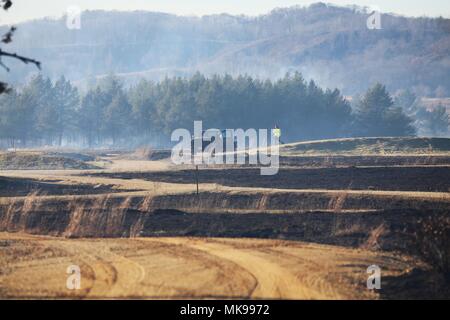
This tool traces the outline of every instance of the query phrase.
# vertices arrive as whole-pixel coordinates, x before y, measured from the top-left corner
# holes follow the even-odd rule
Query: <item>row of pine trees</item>
[[[178,128],[192,129],[194,120],[203,120],[203,128],[273,128],[276,124],[283,130],[283,141],[291,141],[360,136],[409,136],[417,134],[438,135],[448,135],[448,115],[441,106],[433,111],[426,111],[411,92],[407,91],[393,99],[382,84],[377,84],[360,97],[349,103],[338,90],[322,89],[312,81],[306,82],[300,73],[288,74],[283,78],[275,81],[264,81],[247,76],[232,77],[228,75],[207,77],[198,73],[189,78],[167,78],[157,83],[144,80],[127,89],[116,76],[111,75],[99,81],[83,93],[63,76],[55,82],[38,74],[21,88],[0,96],[0,143],[5,147],[53,146],[58,145],[92,147],[106,146],[169,145],[171,132]]]

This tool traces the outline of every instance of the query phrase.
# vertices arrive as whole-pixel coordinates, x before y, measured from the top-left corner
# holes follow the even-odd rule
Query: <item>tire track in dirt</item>
[[[169,239],[168,242],[181,244],[190,248],[194,248],[225,260],[230,261],[250,272],[258,283],[248,298],[259,299],[269,298],[274,299],[321,299],[328,293],[315,289],[321,286],[312,287],[305,281],[300,281],[300,279],[291,273],[291,271],[270,260],[260,251],[244,249],[211,240],[203,241],[190,240]]]
[[[188,298],[205,299],[222,299],[226,298],[243,299],[249,298],[257,285],[257,278],[247,270],[234,262],[212,255],[202,250],[174,241],[167,241],[167,238],[148,238],[136,238],[135,241],[143,243],[153,248],[157,247],[162,248],[165,255],[184,261],[178,267],[186,268],[191,275],[197,272],[205,272],[209,273],[208,277],[212,277],[211,281],[206,281],[203,285],[193,282],[193,277],[190,276],[184,280],[182,286],[172,279],[158,279],[158,283],[146,284],[157,289],[150,298],[176,298],[184,299]],[[168,295],[168,291],[173,292]]]
[[[329,269],[326,264],[321,264],[316,261],[307,258],[306,255],[298,256],[276,250],[276,248],[268,248],[260,250],[267,255],[273,257],[277,257],[280,263],[284,261],[285,268],[289,268],[289,265],[295,264],[297,268],[302,270],[300,274],[298,271],[295,275],[302,286],[308,288],[309,291],[313,291],[314,294],[320,296],[319,298],[315,297],[310,299],[337,299],[342,298],[332,285],[326,281],[327,276],[329,273]]]
[[[84,298],[111,297],[126,297],[133,294],[134,290],[138,287],[145,277],[145,271],[143,267],[137,263],[121,255],[114,253],[108,248],[97,249],[94,244],[84,241],[78,241],[72,243],[69,250],[72,255],[78,258],[92,269],[94,274],[94,283]],[[64,243],[63,248],[67,249],[67,245]]]
[[[238,265],[206,254],[202,251],[182,245],[165,243],[152,239],[132,239],[133,243],[144,242],[148,244],[149,249],[160,249],[155,244],[164,244],[163,249],[164,255],[176,258],[186,259],[190,261],[194,260],[199,266],[201,271],[210,270],[219,270],[223,276],[216,277],[214,286],[222,288],[216,294],[214,288],[208,289],[209,293],[199,291],[194,284],[190,289],[178,286],[174,283],[174,279],[168,282],[154,274],[147,274],[144,268],[149,267],[147,259],[143,264],[139,263],[139,256],[134,252],[125,251],[119,253],[113,252],[114,240],[110,240],[112,245],[98,249],[95,244],[99,240],[61,240],[57,239],[55,246],[66,250],[70,241],[70,247],[67,251],[71,256],[77,258],[72,260],[74,264],[82,264],[92,270],[92,285],[88,288],[81,287],[88,292],[80,297],[87,299],[106,298],[163,298],[224,298],[228,297],[243,298],[249,296],[248,292],[252,292],[256,284],[256,279],[248,280],[249,273]],[[233,271],[233,283],[229,280]],[[191,283],[191,279],[187,278],[185,283]],[[188,261],[184,268],[190,266]],[[149,254],[145,251],[140,253]]]

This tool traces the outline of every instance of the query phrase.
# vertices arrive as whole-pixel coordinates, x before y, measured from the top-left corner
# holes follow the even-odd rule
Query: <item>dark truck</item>
[[[230,134],[231,133],[226,130],[221,130],[220,137],[222,139],[223,147],[223,152],[233,152],[237,150],[237,142],[234,135]],[[199,140],[199,146],[201,143],[202,149],[202,151],[204,151],[208,145],[209,145],[214,142],[216,137],[212,137],[211,141],[204,140],[203,138],[205,134],[206,131],[202,131],[202,136],[200,137],[195,137],[193,136],[191,140],[191,149],[194,155],[196,153],[200,150],[195,150],[195,141]],[[234,150],[227,150],[227,144],[230,143],[230,139],[232,141],[233,149]]]

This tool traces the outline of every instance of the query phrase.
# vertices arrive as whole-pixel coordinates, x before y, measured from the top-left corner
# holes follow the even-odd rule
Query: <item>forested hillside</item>
[[[450,19],[410,18],[385,14],[381,16],[382,30],[367,30],[366,23],[369,14],[358,8],[348,8],[316,4],[306,8],[296,7],[276,10],[258,17],[233,16],[224,14],[199,17],[186,17],[160,13],[142,12],[113,12],[93,11],[83,13],[81,30],[68,30],[64,19],[55,20],[45,19],[19,24],[13,43],[9,47],[44,62],[43,73],[55,80],[63,75],[77,84],[87,85],[91,79],[114,72],[123,78],[126,84],[135,83],[142,77],[154,80],[160,80],[167,76],[192,76],[197,70],[207,75],[228,73],[235,76],[246,73],[255,77],[277,79],[283,77],[287,71],[299,71],[308,79],[314,79],[321,87],[338,88],[346,95],[361,93],[377,82],[384,83],[391,92],[401,89],[412,89],[418,96],[450,96]],[[33,70],[13,61],[10,66],[16,71],[9,75],[7,80],[20,86]]]

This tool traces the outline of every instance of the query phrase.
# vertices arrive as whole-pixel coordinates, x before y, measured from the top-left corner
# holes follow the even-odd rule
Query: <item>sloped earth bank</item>
[[[450,152],[450,139],[446,138],[407,137],[370,137],[368,138],[348,138],[340,139],[320,140],[294,143],[281,146],[281,152],[299,154],[305,153],[344,154],[436,154]]]
[[[450,201],[443,199],[434,200],[410,199],[407,206],[398,200],[382,197],[373,197],[373,207],[369,209],[362,209],[361,203],[368,203],[367,198],[360,198],[344,194],[339,194],[332,197],[316,194],[275,193],[271,194],[245,193],[220,193],[187,194],[147,197],[99,196],[88,198],[78,197],[59,199],[40,197],[16,198],[0,205],[0,231],[19,232],[46,235],[72,237],[140,237],[175,236],[241,237],[287,239],[356,247],[368,244],[374,247],[389,250],[411,251],[414,247],[414,235],[420,226],[420,220],[425,217],[449,215]],[[314,203],[318,207],[310,211],[299,211],[294,208],[305,207]]]

